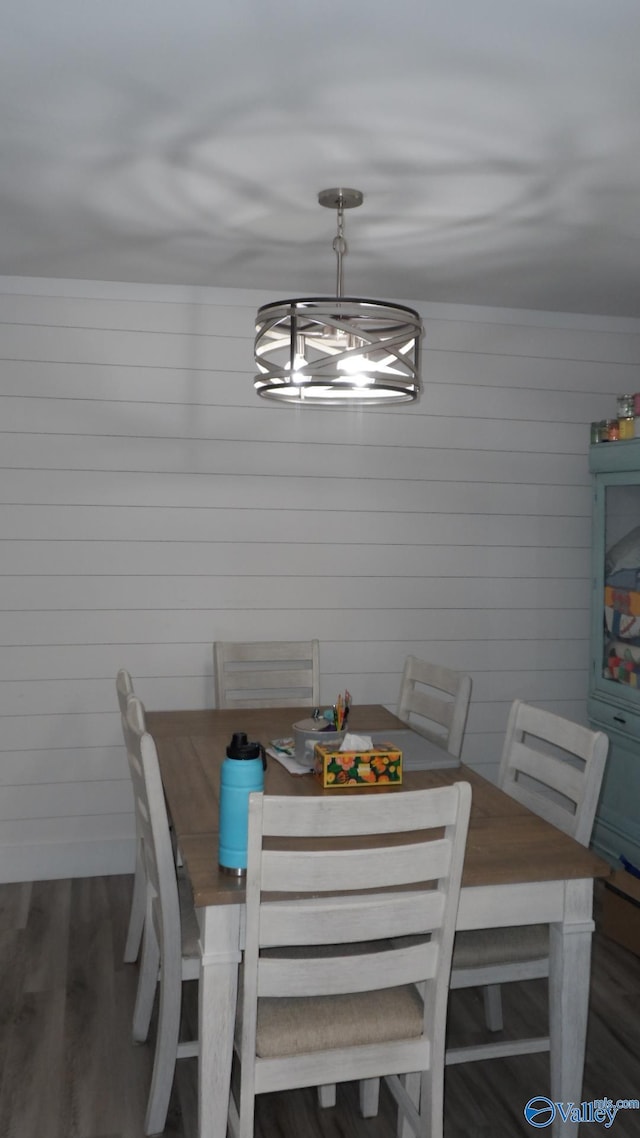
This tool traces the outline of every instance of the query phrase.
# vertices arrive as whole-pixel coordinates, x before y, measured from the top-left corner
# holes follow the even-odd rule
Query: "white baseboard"
[[[0,883],[47,880],[78,877],[107,876],[133,873],[135,865],[135,837],[130,838],[104,839],[95,842],[83,841],[50,842],[37,844],[16,843],[0,845]]]

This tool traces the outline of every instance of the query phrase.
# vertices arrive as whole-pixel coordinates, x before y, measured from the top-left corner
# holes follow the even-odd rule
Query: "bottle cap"
[[[246,733],[239,732],[233,734],[231,741],[226,750],[227,757],[236,760],[253,760],[257,758],[261,759],[264,771],[267,767],[266,753],[263,746],[258,742],[249,742]]]
[[[262,745],[258,742],[249,742],[246,733],[233,733],[231,741],[226,750],[227,757],[240,760],[248,760],[262,757]]]

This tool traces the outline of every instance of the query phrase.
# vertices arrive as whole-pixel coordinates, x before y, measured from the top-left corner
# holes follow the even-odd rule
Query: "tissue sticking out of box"
[[[341,743],[339,750],[343,752],[364,752],[373,750],[374,745],[371,737],[359,735],[352,733],[346,733],[344,738]]]

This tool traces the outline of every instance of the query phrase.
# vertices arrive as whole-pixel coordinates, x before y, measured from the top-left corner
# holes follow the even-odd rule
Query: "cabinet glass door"
[[[625,482],[610,483],[606,480],[604,491],[603,513],[604,535],[604,563],[602,567],[602,589],[601,598],[603,607],[601,675],[602,679],[621,686],[636,698],[640,695],[640,484]]]

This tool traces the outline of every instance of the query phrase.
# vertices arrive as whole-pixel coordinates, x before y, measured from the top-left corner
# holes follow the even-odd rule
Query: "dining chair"
[[[125,963],[132,963],[137,960],[142,940],[146,903],[146,877],[139,820],[136,811],[136,845],[134,882],[130,914],[123,958]],[[128,698],[134,695],[134,687],[130,673],[125,669],[119,669],[116,678],[116,689],[121,717],[126,716]],[[144,708],[140,703],[140,714],[144,724]]]
[[[444,1043],[449,972],[471,798],[468,782],[442,788],[380,796],[326,797],[250,796],[246,912],[246,943],[235,1047],[240,1066],[239,1092],[232,1090],[228,1122],[233,1138],[252,1138],[256,1093],[343,1082],[386,1078],[402,1117],[417,1134],[443,1135]],[[422,936],[420,943],[395,949],[388,939],[390,929]],[[313,848],[291,849],[292,839],[313,839]]]
[[[316,707],[319,703],[319,640],[306,641],[256,642],[215,642],[214,648],[215,701],[218,708],[305,706]]]
[[[439,665],[424,661],[410,655],[406,659],[401,680],[397,712],[398,717],[409,724],[413,729],[458,758],[461,754],[471,694],[472,681],[470,676]]]
[[[155,743],[145,728],[144,711],[139,700],[130,694],[123,720],[123,729],[132,778],[144,862],[146,903],[140,973],[133,1020],[133,1037],[136,1042],[144,1042],[148,1036],[156,990],[159,982],[159,1006],[152,1077],[145,1119],[145,1135],[158,1134],[164,1130],[176,1059],[198,1055],[198,1041],[179,1042],[183,981],[199,979],[198,928],[186,878],[182,881],[179,888]]]
[[[589,844],[610,742],[603,732],[595,731],[516,699],[510,709],[497,784],[510,796],[582,844]],[[500,984],[508,982],[549,977],[549,925],[532,925],[498,929],[463,931],[455,936],[450,989],[482,986],[487,1027],[493,1032],[502,1030],[503,1022]],[[483,1044],[447,1051],[447,1063],[549,1050],[549,1037]]]

